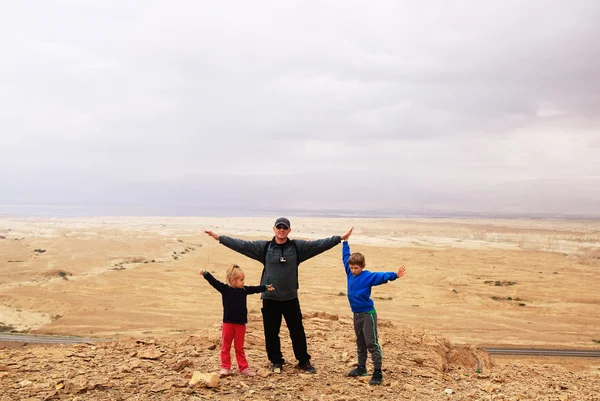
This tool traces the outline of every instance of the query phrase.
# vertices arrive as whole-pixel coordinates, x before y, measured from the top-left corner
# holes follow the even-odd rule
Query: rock
[[[444,391],[445,394],[449,395],[453,394],[453,390],[449,388],[446,388]]]
[[[164,382],[159,382],[154,384],[150,389],[150,391],[155,392],[160,392],[168,390],[170,390],[174,383],[166,381]]]
[[[160,358],[163,354],[155,348],[148,347],[141,350],[137,352],[137,356],[142,359],[156,360]]]
[[[409,384],[405,384],[404,387],[404,391],[416,391],[416,387],[413,385]]]
[[[264,368],[260,368],[257,373],[260,376],[264,378],[268,376],[272,373],[270,370]]]
[[[489,383],[483,387],[484,392],[491,393],[495,391],[499,391],[501,387],[495,384]]]
[[[192,361],[186,359],[178,362],[172,365],[171,364],[171,369],[178,372],[188,367],[193,367],[194,365]]]
[[[203,373],[198,371],[194,371],[193,375],[188,384],[191,387],[198,385],[211,388],[217,387],[219,382],[219,376],[215,374],[207,373]]]
[[[75,394],[83,391],[87,389],[87,380],[85,376],[81,375],[80,375],[71,380],[66,381],[64,387],[64,389],[66,393]]]
[[[31,387],[33,384],[33,382],[29,380],[24,380],[18,383],[20,387]]]

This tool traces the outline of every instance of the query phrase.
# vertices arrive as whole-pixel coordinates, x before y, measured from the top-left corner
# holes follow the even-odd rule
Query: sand
[[[223,280],[226,268],[234,262],[244,268],[248,285],[259,282],[261,264],[227,249],[203,233],[204,229],[247,239],[270,239],[273,218],[89,218],[53,219],[0,217],[0,330],[48,334],[89,336],[114,340],[104,345],[8,347],[0,355],[0,384],[10,390],[5,399],[73,399],[83,395],[88,399],[209,399],[269,399],[296,393],[303,399],[356,400],[371,396],[380,399],[532,399],[598,399],[599,361],[588,358],[495,357],[491,358],[477,347],[501,345],[600,349],[598,281],[600,268],[600,221],[409,219],[338,219],[292,218],[293,238],[319,238],[343,233],[355,225],[351,249],[365,254],[370,271],[394,271],[403,263],[408,269],[404,278],[372,289],[381,324],[380,337],[386,357],[386,387],[371,390],[365,381],[348,381],[344,372],[354,364],[354,346],[340,245],[300,266],[300,301],[305,315],[309,348],[321,373],[317,381],[298,374],[286,364],[286,375],[243,382],[237,376],[222,381],[214,391],[187,387],[194,371],[211,372],[218,368],[219,324],[222,312],[220,296],[197,272],[202,267]],[[247,352],[256,368],[267,368],[262,337],[259,295],[249,297],[250,320],[247,337]],[[291,347],[283,327],[282,350],[289,359]]]
[[[341,219],[291,218],[294,227],[290,237],[311,239],[340,234],[355,226],[350,242],[352,250],[364,253],[367,259],[367,268],[374,271],[395,271],[400,264],[406,265],[408,274],[402,279],[374,288],[373,295],[379,315],[392,321],[434,330],[455,343],[531,346],[595,347],[593,340],[600,339],[600,312],[597,286],[600,268],[600,221],[412,219]],[[248,283],[257,283],[263,266],[259,263],[227,249],[203,233],[204,229],[247,239],[262,239],[271,237],[272,218],[89,218],[49,219],[0,217],[0,288],[0,322],[17,330],[30,330],[37,333],[110,337],[191,332],[219,320],[221,314],[220,297],[196,272],[202,267],[222,279],[228,264],[237,263],[245,269]],[[300,299],[304,311],[321,311],[343,315],[349,313],[343,268],[340,262],[341,245],[301,265],[300,270]],[[249,298],[249,309],[260,310],[259,296]]]

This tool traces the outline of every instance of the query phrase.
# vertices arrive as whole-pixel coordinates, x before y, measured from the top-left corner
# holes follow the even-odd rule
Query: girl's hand
[[[267,287],[267,291],[273,291],[275,290],[272,284],[269,284]]]
[[[405,266],[403,264],[397,271],[396,273],[398,278],[402,277],[405,274],[406,270]]]
[[[204,269],[200,269],[198,273],[199,275],[204,276],[205,271]]]

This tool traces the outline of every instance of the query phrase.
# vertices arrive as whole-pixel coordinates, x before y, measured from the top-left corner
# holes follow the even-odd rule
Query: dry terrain
[[[222,379],[216,388],[189,385],[193,372],[214,373],[218,367],[219,320],[221,316],[220,296],[196,272],[205,267],[222,280],[226,267],[234,262],[245,268],[248,284],[258,283],[262,265],[231,251],[201,232],[205,229],[248,239],[270,238],[273,218],[85,218],[53,219],[0,217],[0,330],[97,337],[112,340],[104,343],[69,346],[23,346],[0,348],[0,387],[6,389],[0,400],[39,399],[311,399],[359,400],[370,396],[388,399],[549,399],[598,399],[600,360],[491,357],[477,347],[502,345],[600,349],[600,318],[598,288],[600,265],[600,221],[409,219],[334,219],[292,218],[292,237],[310,239],[345,233],[350,226],[356,227],[350,241],[353,250],[365,253],[369,270],[393,271],[401,264],[407,265],[407,276],[372,290],[381,323],[386,385],[375,389],[360,381],[343,377],[354,361],[354,345],[339,246],[300,266],[300,294],[313,361],[320,371],[315,377],[298,374],[290,363],[283,374],[244,379],[238,376]],[[247,351],[256,368],[266,367],[262,338],[259,295],[249,297],[250,318]],[[293,358],[288,341],[284,341],[285,354],[291,364]]]

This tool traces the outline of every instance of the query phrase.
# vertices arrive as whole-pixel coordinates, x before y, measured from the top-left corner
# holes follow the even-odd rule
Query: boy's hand
[[[205,271],[204,269],[200,269],[198,273],[199,275],[204,276]]]
[[[267,291],[273,291],[275,290],[272,284],[269,284],[267,287]]]
[[[403,264],[397,271],[396,273],[398,278],[402,277],[405,274],[406,270],[405,266]]]
[[[209,230],[205,230],[204,232],[208,235],[212,237],[213,239],[218,240],[219,240],[219,235]]]
[[[349,237],[352,233],[354,227],[352,227],[347,233],[342,236],[341,237],[342,241],[347,241]]]

